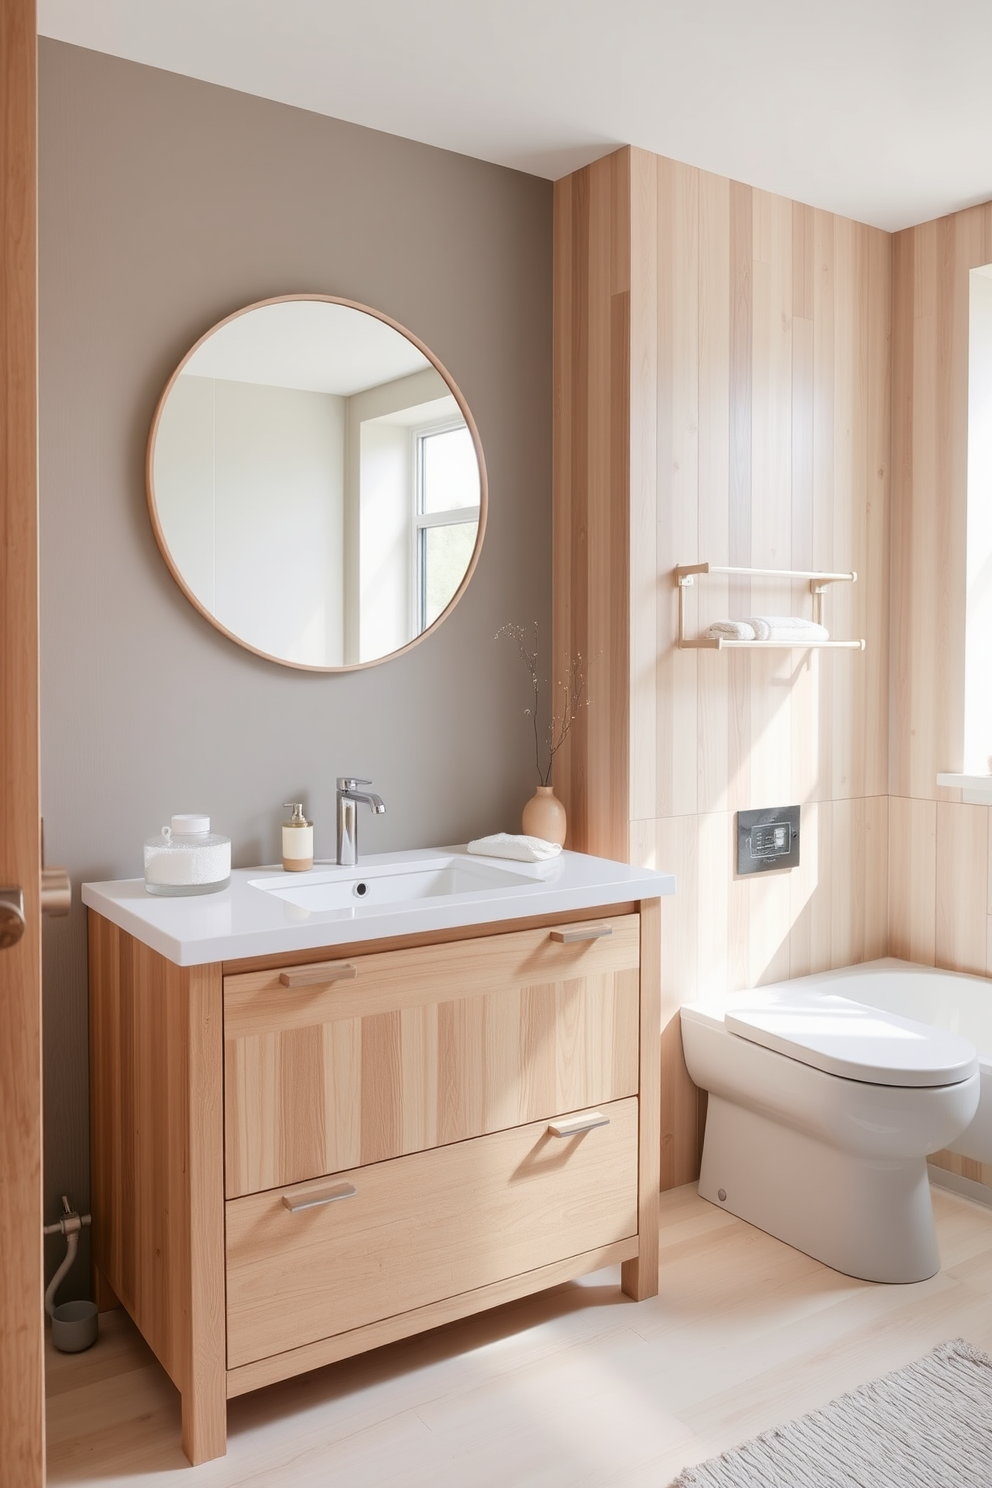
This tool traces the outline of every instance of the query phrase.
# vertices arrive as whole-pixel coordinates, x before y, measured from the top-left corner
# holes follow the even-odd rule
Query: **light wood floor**
[[[944,1269],[928,1283],[879,1287],[845,1278],[702,1201],[690,1186],[662,1195],[661,1294],[640,1305],[621,1296],[617,1269],[236,1400],[229,1405],[229,1456],[192,1471],[179,1450],[179,1397],[122,1311],[103,1315],[99,1345],[82,1356],[48,1355],[48,1482],[168,1488],[173,1484],[383,1488],[663,1488],[680,1468],[805,1411],[958,1335],[992,1353],[992,1211],[942,1189],[933,1190]]]

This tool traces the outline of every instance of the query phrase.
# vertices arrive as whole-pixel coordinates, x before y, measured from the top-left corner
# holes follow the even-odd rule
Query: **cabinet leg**
[[[211,1388],[191,1387],[182,1392],[182,1448],[191,1464],[195,1466],[226,1455],[227,1445],[226,1437],[227,1417],[226,1382],[222,1376]]]
[[[652,1255],[642,1255],[621,1264],[621,1290],[634,1300],[641,1301],[657,1295],[659,1290],[659,1268],[657,1251]]]

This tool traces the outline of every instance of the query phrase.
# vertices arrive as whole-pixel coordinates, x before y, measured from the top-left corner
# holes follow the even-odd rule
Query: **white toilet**
[[[938,1271],[940,1263],[930,1201],[926,1156],[949,1145],[973,1119],[980,1098],[976,1049],[958,1035],[858,1004],[826,990],[813,979],[687,1004],[681,1010],[683,1047],[689,1074],[709,1095],[699,1192],[703,1197],[843,1273],[868,1280],[901,1283],[921,1281]]]

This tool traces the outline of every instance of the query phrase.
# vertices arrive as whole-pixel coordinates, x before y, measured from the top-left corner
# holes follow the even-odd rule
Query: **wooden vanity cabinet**
[[[623,1290],[636,1299],[656,1294],[659,1145],[659,900],[510,925],[483,926],[251,961],[180,968],[91,910],[90,991],[93,1246],[100,1307],[123,1303],[182,1394],[183,1446],[193,1464],[225,1453],[227,1398],[620,1261]]]

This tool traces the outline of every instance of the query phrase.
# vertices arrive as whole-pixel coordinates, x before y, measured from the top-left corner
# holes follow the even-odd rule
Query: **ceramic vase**
[[[562,845],[565,841],[567,821],[565,808],[555,795],[551,786],[540,785],[523,809],[522,828],[524,834]]]

